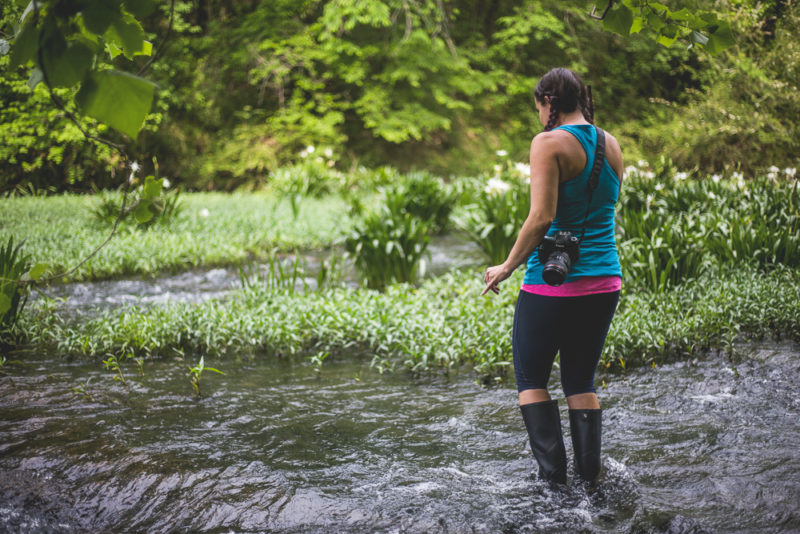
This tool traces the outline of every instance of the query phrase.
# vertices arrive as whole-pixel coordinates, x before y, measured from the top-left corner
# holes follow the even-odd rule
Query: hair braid
[[[544,131],[549,131],[553,129],[557,124],[558,120],[559,111],[557,107],[559,103],[557,97],[549,97],[550,109],[548,120],[544,128]]]
[[[584,117],[590,124],[594,124],[594,113],[593,100],[592,95],[591,86],[586,86],[586,92],[585,99],[582,99],[581,104],[581,110]]]

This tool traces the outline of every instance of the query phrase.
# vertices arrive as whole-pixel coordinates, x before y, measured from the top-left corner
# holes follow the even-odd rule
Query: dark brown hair
[[[557,125],[559,113],[570,113],[579,107],[585,119],[590,123],[594,124],[593,105],[591,95],[591,88],[586,86],[578,74],[568,69],[559,67],[550,70],[540,79],[534,91],[534,96],[540,104],[545,104],[545,97],[549,97],[550,107],[550,114],[544,130],[549,131]]]

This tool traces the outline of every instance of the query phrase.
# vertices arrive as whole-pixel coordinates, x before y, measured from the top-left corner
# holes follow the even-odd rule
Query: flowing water
[[[307,362],[266,360],[216,362],[227,374],[204,373],[201,398],[193,395],[183,360],[144,363],[144,377],[127,367],[129,392],[95,364],[66,362],[54,356],[26,355],[0,382],[0,531],[19,532],[669,532],[800,532],[800,394],[800,346],[783,344],[763,344],[739,348],[741,356],[733,363],[721,354],[605,378],[606,388],[599,391],[604,408],[603,474],[595,489],[574,483],[560,490],[538,481],[515,400],[515,390],[508,385],[489,389],[477,385],[467,368],[445,377],[412,378],[402,372],[381,376],[360,359],[326,361],[319,371]],[[92,376],[83,396],[71,391]]]
[[[144,306],[169,302],[198,302],[212,298],[224,297],[233,290],[241,288],[240,272],[238,268],[198,269],[154,278],[144,277],[75,283],[56,285],[44,292],[47,296],[66,300],[61,312],[68,314],[92,314],[99,310],[128,305]],[[446,234],[433,237],[424,260],[422,274],[428,276],[440,275],[450,269],[476,266],[482,263],[480,252],[476,245],[460,234]],[[342,250],[335,248],[330,250],[281,255],[279,259],[285,272],[291,272],[295,263],[299,266],[298,288],[307,287],[314,290],[317,283],[317,276],[322,261],[334,257],[341,258],[339,275],[347,282],[355,286],[356,275],[352,264],[344,257]],[[264,276],[265,272],[276,269],[272,264],[248,266],[247,275]]]

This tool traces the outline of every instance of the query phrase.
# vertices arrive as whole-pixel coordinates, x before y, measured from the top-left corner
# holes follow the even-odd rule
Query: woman
[[[530,151],[530,212],[505,263],[488,268],[483,279],[486,285],[482,293],[499,291],[499,285],[521,264],[527,262],[526,274],[516,305],[512,340],[515,373],[520,407],[541,478],[566,483],[566,457],[557,402],[551,398],[546,388],[556,353],[560,353],[561,382],[569,409],[570,427],[577,473],[585,480],[595,480],[600,470],[601,411],[594,387],[594,375],[619,296],[621,273],[614,234],[614,215],[624,169],[619,143],[610,134],[605,134],[605,154],[596,188],[590,195],[587,184],[593,165],[598,133],[593,124],[591,97],[579,76],[568,69],[557,68],[548,72],[539,82],[534,92],[535,102],[544,131],[533,138]],[[578,237],[584,232],[579,248],[579,258],[573,263],[562,285],[552,286],[545,283],[542,276],[543,266],[535,250],[546,235],[553,236],[559,231],[567,231]]]

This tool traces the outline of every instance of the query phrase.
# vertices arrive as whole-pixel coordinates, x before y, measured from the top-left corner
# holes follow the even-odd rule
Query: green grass
[[[352,226],[345,202],[335,195],[320,199],[305,198],[295,218],[289,201],[275,194],[265,193],[228,194],[218,193],[186,193],[181,196],[183,211],[168,224],[158,224],[139,229],[132,223],[125,222],[108,245],[70,277],[71,280],[102,279],[120,275],[150,274],[166,270],[172,271],[200,266],[231,264],[250,257],[265,257],[275,248],[290,250],[326,247],[343,238]],[[64,195],[52,197],[21,197],[0,199],[0,241],[5,242],[11,234],[18,240],[25,240],[25,252],[30,255],[34,263],[47,262],[53,273],[61,273],[74,266],[104,240],[112,226],[98,221],[91,211],[101,201],[95,196]],[[204,209],[209,215],[203,218]]]
[[[470,364],[484,380],[503,379],[511,366],[511,330],[514,304],[522,274],[520,270],[504,286],[500,296],[479,297],[482,284],[478,272],[455,272],[427,281],[417,288],[403,284],[389,286],[385,292],[338,287],[316,292],[267,289],[259,285],[237,293],[228,300],[111,311],[85,322],[71,323],[54,312],[53,305],[38,305],[21,317],[17,334],[21,342],[54,348],[61,354],[100,358],[108,355],[162,357],[187,353],[217,358],[250,355],[269,357],[305,357],[322,352],[338,355],[365,355],[380,369],[407,369],[413,372],[445,371],[455,365]],[[603,364],[612,369],[645,365],[715,347],[729,347],[743,336],[783,335],[800,340],[800,272],[783,267],[766,274],[753,268],[703,275],[698,281],[658,293],[625,288],[603,355]]]

